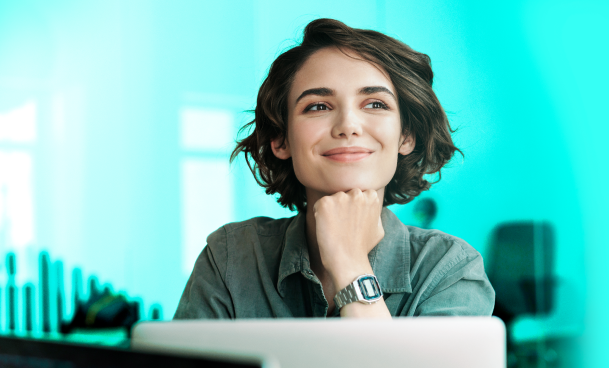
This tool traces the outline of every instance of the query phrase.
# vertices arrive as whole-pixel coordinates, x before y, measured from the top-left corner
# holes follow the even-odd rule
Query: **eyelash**
[[[308,112],[311,111],[312,108],[316,106],[324,106],[329,109],[329,106],[326,104],[318,102],[312,104],[307,106],[304,110],[304,112]]]
[[[384,102],[380,101],[373,101],[369,103],[366,106],[370,104],[372,104],[377,103],[381,105],[380,108],[385,110],[389,110],[389,108]]]
[[[304,111],[305,113],[311,111],[312,108],[316,106],[325,106],[328,110],[329,108],[329,106],[327,104],[318,102],[307,106]],[[380,101],[373,101],[365,105],[377,103],[381,105],[380,108],[380,109],[389,110],[389,108],[384,102]],[[320,111],[322,110],[317,110]]]

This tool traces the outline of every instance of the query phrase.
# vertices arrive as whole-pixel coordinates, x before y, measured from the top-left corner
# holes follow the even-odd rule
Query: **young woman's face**
[[[395,88],[386,73],[353,53],[346,52],[355,58],[349,57],[333,46],[318,51],[309,58],[295,76],[288,99],[288,136],[284,146],[278,147],[279,140],[273,141],[273,149],[277,157],[285,159],[292,157],[295,173],[298,179],[307,189],[307,195],[314,191],[321,195],[328,195],[357,188],[364,190],[383,190],[393,177],[397,164],[398,153],[409,154],[415,146],[412,137],[402,136],[399,110]]]

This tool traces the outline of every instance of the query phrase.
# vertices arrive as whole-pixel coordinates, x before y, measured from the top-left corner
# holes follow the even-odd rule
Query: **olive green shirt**
[[[311,270],[305,232],[305,214],[301,213],[291,218],[275,219],[260,217],[241,222],[228,224],[213,232],[207,239],[208,243],[198,258],[179,303],[174,319],[225,318],[262,318],[327,317],[328,303],[319,280]],[[393,316],[446,315],[491,315],[494,307],[495,293],[485,273],[481,254],[463,240],[436,230],[427,230],[405,225],[388,209],[384,207],[381,217],[386,236],[368,255],[371,266],[380,283],[387,307]],[[332,316],[340,315],[336,307]]]

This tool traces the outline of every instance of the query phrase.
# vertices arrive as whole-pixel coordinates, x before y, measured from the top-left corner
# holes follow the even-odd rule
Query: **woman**
[[[230,160],[243,152],[257,181],[270,194],[279,193],[279,204],[299,211],[297,216],[284,219],[254,218],[244,222],[227,224],[210,235],[188,281],[174,319],[201,318],[331,317],[391,318],[395,316],[442,315],[491,315],[494,304],[494,292],[486,276],[480,254],[463,240],[435,230],[426,230],[404,225],[385,207],[395,203],[406,204],[431,186],[423,175],[439,172],[458,149],[453,145],[446,115],[431,87],[433,76],[428,56],[415,51],[399,41],[378,32],[351,28],[336,20],[318,19],[306,26],[302,43],[280,55],[273,63],[258,95],[255,117],[245,128],[254,128],[250,135],[238,143]]]

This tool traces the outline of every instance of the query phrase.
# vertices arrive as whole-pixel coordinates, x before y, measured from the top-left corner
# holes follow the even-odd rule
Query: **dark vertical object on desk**
[[[40,277],[41,299],[41,313],[42,331],[46,333],[51,332],[50,309],[50,295],[49,264],[50,262],[48,253],[44,252],[41,252],[39,260],[40,262]]]
[[[150,317],[149,315],[150,320],[161,320],[162,318],[162,309],[160,305],[156,304],[155,304],[151,307],[150,312]]]
[[[8,274],[7,295],[7,326],[9,331],[15,331],[16,329],[17,321],[16,323],[17,315],[16,317],[17,293],[15,282],[16,266],[15,257],[14,253],[9,253],[6,258],[7,270]]]
[[[74,310],[79,303],[82,297],[82,273],[80,269],[79,268],[75,268],[72,272],[72,284],[73,300],[72,300],[74,308],[73,307]]]
[[[101,292],[98,287],[97,280],[94,276],[91,276],[89,279],[89,299],[91,300],[95,299],[93,297],[98,295]]]
[[[60,327],[64,318],[64,291],[63,268],[63,263],[60,261],[56,261],[54,264],[55,266],[57,286],[56,291],[57,313],[57,323]]]
[[[33,317],[34,299],[33,301],[34,295],[34,284],[29,283],[24,286],[23,296],[24,294],[24,328],[26,332],[33,332]]]
[[[141,319],[142,311],[143,307],[143,303],[140,301],[134,301],[133,300],[132,305],[134,305],[135,315],[135,321],[137,321]]]
[[[11,285],[7,287],[7,292],[8,316],[8,321],[7,326],[10,331],[15,331],[16,327],[16,290],[15,286]]]

